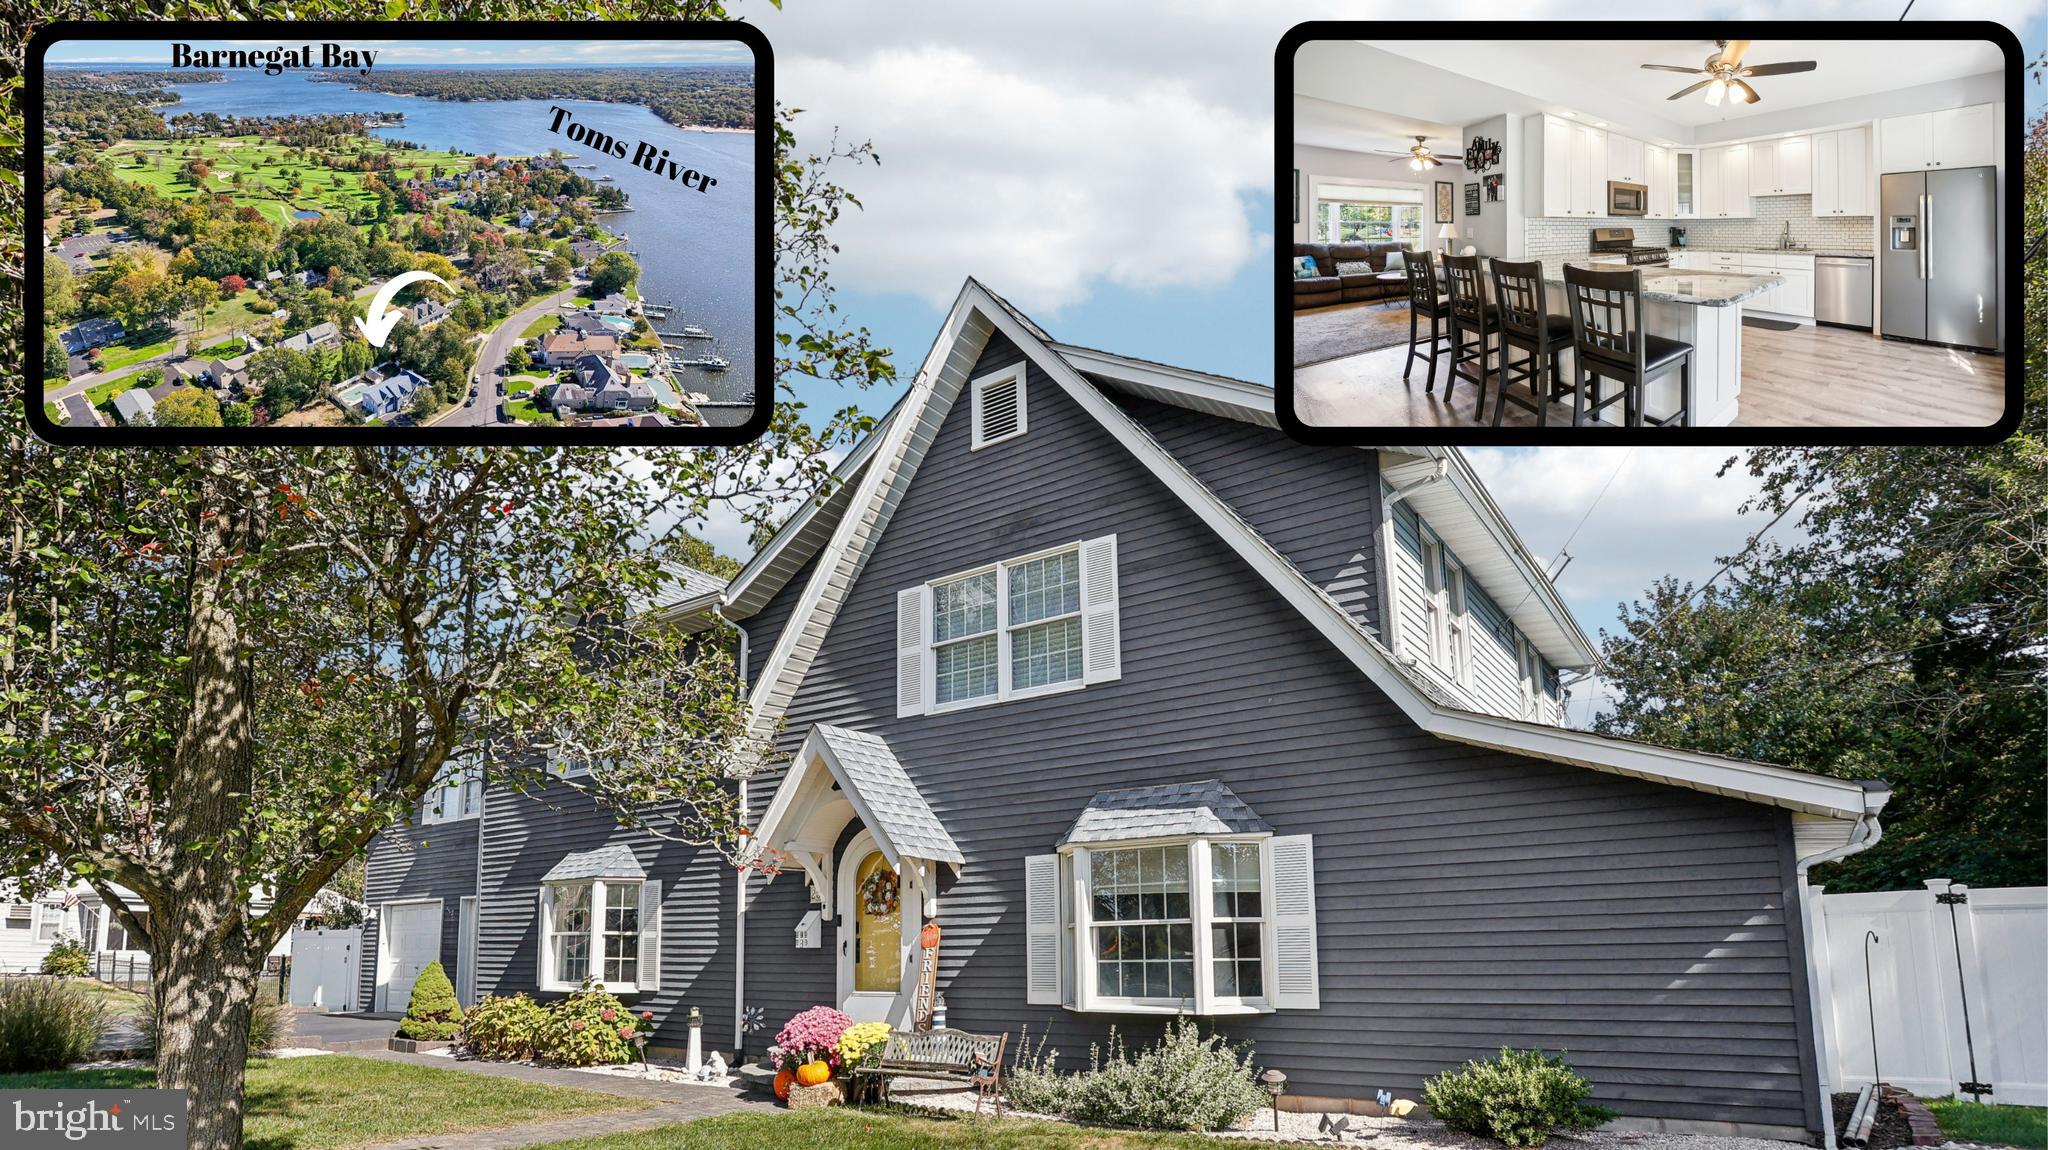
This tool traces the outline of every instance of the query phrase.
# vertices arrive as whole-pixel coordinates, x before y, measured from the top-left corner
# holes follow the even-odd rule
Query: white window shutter
[[[1279,1009],[1318,1009],[1319,991],[1312,835],[1272,837],[1268,844],[1271,872],[1273,939],[1273,1005]]]
[[[1109,535],[1083,541],[1081,548],[1081,602],[1083,633],[1083,683],[1097,683],[1120,679],[1120,640],[1118,610],[1117,536]]]
[[[536,959],[535,981],[537,986],[544,986],[553,981],[553,974],[550,968],[552,951],[550,937],[553,888],[543,883],[539,888],[537,901],[539,950]]]
[[[637,963],[637,987],[641,992],[660,989],[661,937],[661,920],[662,904],[660,883],[650,879],[642,882],[640,889],[639,928]]]
[[[927,662],[929,655],[929,587],[922,586],[898,592],[897,638],[898,656],[897,665],[898,717],[922,714],[929,710]]]
[[[1029,855],[1025,860],[1025,918],[1026,922],[1027,1002],[1034,1005],[1058,1005],[1062,1002],[1060,949],[1061,937],[1059,886],[1060,862],[1057,854]]]

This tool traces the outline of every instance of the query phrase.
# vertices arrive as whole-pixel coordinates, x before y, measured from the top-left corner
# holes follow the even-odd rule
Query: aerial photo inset
[[[315,42],[60,40],[46,52],[42,222],[44,415],[62,427],[453,429],[520,428],[731,428],[747,423],[756,405],[756,78],[753,51],[741,41],[383,41]]]

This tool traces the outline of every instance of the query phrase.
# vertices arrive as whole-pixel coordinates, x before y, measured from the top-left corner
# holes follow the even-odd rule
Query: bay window
[[[540,895],[542,938],[537,984],[542,991],[575,991],[588,978],[612,993],[644,992],[659,987],[659,884],[645,878],[595,877],[543,882]]]
[[[1105,1011],[1188,1012],[1205,1015],[1262,1012],[1272,1008],[1266,996],[1269,922],[1263,897],[1266,837],[1226,839],[1196,838],[1072,850],[1070,871],[1081,893],[1077,932],[1083,940],[1078,973],[1080,1008]]]

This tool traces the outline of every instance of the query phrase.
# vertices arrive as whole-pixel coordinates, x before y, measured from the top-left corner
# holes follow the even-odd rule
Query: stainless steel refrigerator
[[[1885,227],[1881,250],[1882,335],[1989,350],[1997,345],[1998,293],[1996,262],[1996,168],[1978,167],[1943,171],[1886,174],[1881,177],[1881,209]]]

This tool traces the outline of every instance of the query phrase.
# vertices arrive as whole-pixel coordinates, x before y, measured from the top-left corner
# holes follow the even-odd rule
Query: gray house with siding
[[[1304,447],[1278,431],[1268,388],[1060,343],[978,283],[969,280],[903,400],[730,584],[682,571],[661,612],[679,624],[735,631],[757,731],[777,738],[770,768],[739,782],[767,867],[738,871],[714,854],[621,826],[564,779],[527,792],[451,779],[416,825],[380,837],[369,860],[366,1000],[397,1010],[420,964],[440,958],[464,993],[556,993],[595,976],[679,1033],[689,1007],[703,1011],[708,1039],[759,1054],[782,1019],[818,1003],[907,1026],[925,923],[940,927],[937,987],[953,1027],[1048,1036],[1070,1066],[1113,1026],[1138,1039],[1189,1013],[1255,1045],[1302,1105],[1341,1107],[1507,1045],[1563,1050],[1625,1122],[1821,1140],[1826,1086],[1816,1060],[1806,868],[1875,842],[1885,787],[1595,736],[1564,727],[1564,676],[1591,667],[1595,653],[1534,558],[1455,449]],[[743,1034],[742,1008],[763,1008],[768,1033]]]

